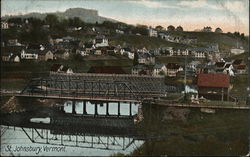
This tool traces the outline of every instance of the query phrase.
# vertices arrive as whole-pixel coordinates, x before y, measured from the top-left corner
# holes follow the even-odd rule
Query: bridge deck
[[[199,104],[192,104],[176,103],[155,103],[158,105],[163,106],[178,107],[183,107],[198,108],[205,108],[220,109],[233,109],[246,110],[250,110],[250,106],[244,106],[240,105],[242,106],[238,105],[239,106],[235,105],[234,106],[224,105],[215,105]]]
[[[14,96],[18,97],[22,97],[37,98],[53,99],[57,99],[72,100],[90,100],[103,101],[120,102],[135,102],[140,103],[141,101],[131,98],[132,99],[125,98],[127,99],[122,98],[118,98],[110,97],[112,98],[104,97],[98,97],[94,96],[96,97],[80,96],[77,97],[73,96],[66,96],[50,95],[34,94],[33,95],[29,94],[18,94]]]

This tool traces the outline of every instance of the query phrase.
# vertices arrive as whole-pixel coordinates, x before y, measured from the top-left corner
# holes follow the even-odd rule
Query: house
[[[206,48],[200,47],[198,48],[188,48],[188,50],[192,53],[190,54],[196,58],[206,58],[206,52],[207,52]]]
[[[158,35],[157,36],[157,32],[158,31],[154,30],[151,26],[148,31],[149,31],[149,36],[152,37],[157,37]]]
[[[191,78],[196,76],[196,73],[193,71],[185,71],[187,72],[183,71],[178,71],[176,74],[176,76],[180,78],[184,78],[186,74],[187,79],[188,78]]]
[[[163,64],[155,64],[153,68],[153,70],[152,75],[155,76],[161,75],[165,75],[167,72],[166,66]]]
[[[129,48],[121,48],[120,52],[122,56],[123,55],[129,56],[127,57],[130,59],[134,59],[134,52],[131,52],[133,51]]]
[[[53,58],[57,59],[60,58],[61,59],[65,59],[65,60],[69,59],[69,52],[66,50],[59,50],[55,51],[55,57]]]
[[[124,34],[124,31],[118,29],[114,30],[116,31],[116,33],[120,34]]]
[[[63,42],[68,42],[76,40],[74,38],[70,36],[67,36],[62,38]]]
[[[1,52],[1,58],[3,62],[8,62],[10,58],[13,54],[11,53],[5,52]]]
[[[93,44],[96,46],[94,47],[104,47],[109,46],[108,39],[104,38],[106,37],[102,35],[100,35],[96,36],[97,37],[93,40]]]
[[[196,67],[196,74],[207,73],[205,74],[210,73],[216,73],[216,72],[215,68],[216,70],[215,65],[207,64],[198,64]]]
[[[116,50],[114,46],[108,46],[106,51],[108,55],[109,54],[113,54],[117,52],[115,52]]]
[[[238,59],[234,60],[232,64],[236,72],[236,74],[246,74],[247,72],[247,66],[243,60],[241,59]]]
[[[90,43],[85,43],[84,46],[85,49],[88,54],[93,50],[96,48],[94,44]]]
[[[136,65],[132,67],[132,69],[131,74],[134,75],[139,75],[141,72],[146,70],[146,67],[143,65]]]
[[[155,58],[152,54],[148,53],[137,53],[138,57],[138,62],[139,64],[143,64],[150,65],[155,64]]]
[[[226,63],[223,71],[224,74],[227,74],[231,76],[234,76],[234,72],[233,65],[230,63]]]
[[[28,49],[24,50],[24,48],[21,52],[21,59],[32,60],[37,60],[38,58],[38,54],[40,51],[41,50],[33,49]]]
[[[9,61],[11,62],[15,62],[16,63],[20,62],[21,58],[19,54],[14,54],[10,56]]]
[[[86,48],[80,48],[76,50],[76,54],[80,54],[82,56],[88,56],[89,54],[86,50]]]
[[[182,71],[183,71],[183,68],[179,65],[175,63],[168,63],[166,66],[167,71],[166,75],[170,77],[176,77],[177,72]]]
[[[245,65],[241,65],[237,66],[237,69],[236,70],[237,74],[247,74],[247,66]]]
[[[229,92],[230,80],[230,76],[226,74],[199,74],[197,79],[198,93],[199,97],[203,96],[203,97],[207,99],[220,100],[224,101],[225,99],[229,100]]]
[[[9,39],[8,42],[8,44],[6,45],[11,46],[22,46],[22,44],[18,42],[18,39]]]
[[[97,73],[112,74],[125,74],[125,71],[121,68],[123,67],[117,66],[92,66],[88,71],[88,73]]]
[[[96,55],[100,55],[108,53],[107,52],[107,48],[105,47],[97,47],[94,51],[95,56]]]
[[[236,55],[238,55],[244,53],[246,51],[242,48],[234,48],[230,50],[231,54]]]
[[[1,22],[1,29],[8,29],[9,27],[9,26],[8,22],[2,21]]]
[[[50,72],[53,72],[51,73],[56,72],[61,72],[64,66],[61,64],[53,64],[50,70]]]
[[[66,66],[63,66],[63,67],[60,72],[67,73],[68,74],[72,74],[73,72],[74,71],[70,68]]]
[[[171,49],[169,52],[168,50],[169,54],[168,52],[169,56],[188,56],[189,54],[189,53],[188,49],[178,49],[175,48]]]
[[[200,61],[191,61],[187,66],[187,70],[194,71],[196,71],[197,66],[200,64]]]
[[[42,60],[40,61],[45,60],[43,61],[54,60],[55,59],[54,54],[51,49],[46,49],[44,50],[39,52],[38,55],[38,60]]]

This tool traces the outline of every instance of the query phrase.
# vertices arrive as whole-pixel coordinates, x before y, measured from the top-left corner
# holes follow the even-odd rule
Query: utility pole
[[[248,46],[248,61],[247,60],[248,64],[248,80],[247,93],[248,93],[246,103],[248,105],[250,105],[250,51],[249,50],[250,50]],[[250,4],[249,2],[249,6],[250,8]],[[250,14],[249,17],[250,19]],[[249,40],[249,38],[247,39]],[[249,43],[249,41],[247,42]]]
[[[187,100],[186,91],[186,80],[187,82],[186,77],[187,63],[187,55],[185,55],[185,67],[184,80],[184,100],[186,101]]]

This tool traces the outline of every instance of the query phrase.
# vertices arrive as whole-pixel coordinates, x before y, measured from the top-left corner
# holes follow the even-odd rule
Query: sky
[[[172,25],[176,27],[180,25],[184,28],[184,30],[192,31],[196,29],[201,29],[205,26],[211,26],[215,31],[215,28],[220,27],[225,32],[233,32],[238,31],[247,35],[249,35],[249,0],[1,0],[1,16],[8,15],[15,15],[24,14],[32,12],[42,12],[40,13],[49,12],[64,11],[69,8],[82,8],[98,10],[100,16],[108,17],[116,20],[130,24],[142,24],[154,27],[158,25],[165,27]]]

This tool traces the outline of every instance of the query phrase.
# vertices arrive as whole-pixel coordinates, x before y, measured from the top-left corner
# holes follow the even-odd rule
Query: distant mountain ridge
[[[63,12],[57,12],[43,13],[39,13],[35,12],[22,15],[5,16],[1,18],[3,19],[3,20],[15,17],[26,18],[32,18],[30,17],[36,18],[43,19],[45,18],[47,14],[53,14],[57,15],[59,19],[65,19],[71,18],[78,17],[83,21],[87,23],[94,23],[99,22],[97,23],[102,23],[105,21],[118,22],[118,21],[113,19],[100,16],[99,15],[97,10],[81,8],[70,8]]]

